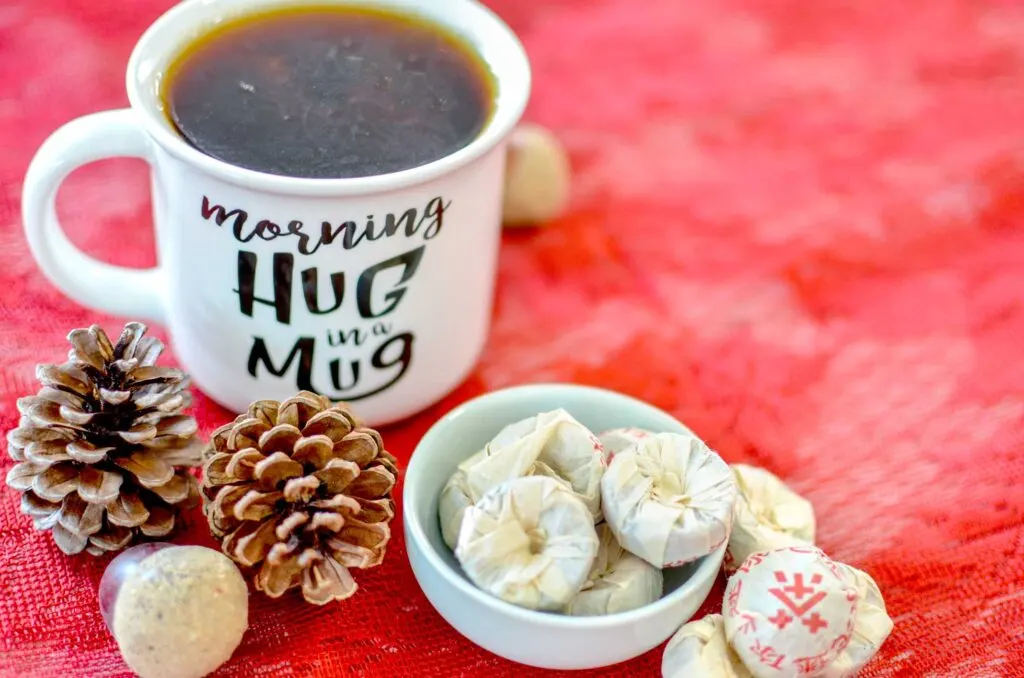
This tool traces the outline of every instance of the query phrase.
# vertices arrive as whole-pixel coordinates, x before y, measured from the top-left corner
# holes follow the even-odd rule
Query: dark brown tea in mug
[[[339,178],[378,175],[416,167],[447,156],[472,142],[490,119],[495,100],[494,81],[484,62],[460,39],[428,21],[382,10],[340,6],[310,6],[279,9],[226,22],[187,47],[170,67],[162,87],[163,104],[173,124],[188,143],[205,154],[237,166],[278,175],[314,178]]]

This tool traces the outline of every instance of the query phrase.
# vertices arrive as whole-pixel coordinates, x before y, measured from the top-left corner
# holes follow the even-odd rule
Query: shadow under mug
[[[199,388],[224,407],[241,412],[255,399],[285,399],[301,388],[351,402],[372,426],[405,418],[439,400],[467,377],[484,346],[489,330],[501,228],[501,206],[508,135],[521,118],[530,94],[531,72],[523,47],[508,26],[475,0],[325,0],[331,4],[374,5],[420,16],[465,39],[493,72],[496,88],[495,110],[485,129],[467,147],[429,164],[385,175],[344,179],[311,179],[270,175],[230,165],[194,150],[176,133],[163,111],[159,93],[161,76],[179,51],[216,22],[265,8],[309,5],[301,0],[184,0],[158,19],[137,43],[126,70],[130,108],[84,116],[58,129],[39,149],[26,175],[22,203],[24,227],[33,255],[44,274],[70,298],[91,309],[164,324],[171,334],[173,351]],[[55,215],[55,195],[65,176],[84,164],[111,157],[139,157],[150,163],[158,266],[143,270],[112,266],[86,256],[67,240]],[[328,223],[337,236],[323,240],[322,224]]]

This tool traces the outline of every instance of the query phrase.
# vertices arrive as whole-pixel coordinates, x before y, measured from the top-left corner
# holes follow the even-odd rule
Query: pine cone
[[[51,530],[57,546],[68,555],[86,551],[94,556],[121,549],[139,537],[164,537],[174,530],[178,509],[198,503],[198,484],[188,469],[199,464],[201,446],[195,419],[180,412],[191,403],[187,376],[178,369],[154,366],[164,346],[157,338],[143,336],[147,328],[139,323],[128,323],[114,346],[99,326],[73,330],[67,337],[72,346],[66,363],[38,365],[35,376],[43,385],[37,395],[19,399],[20,425],[8,433],[8,453],[18,463],[7,473],[7,484],[22,493],[21,510],[33,518],[36,529]]]
[[[383,562],[395,508],[391,495],[398,473],[394,457],[385,451],[379,433],[363,426],[344,404],[333,405],[329,399],[309,392],[302,392],[282,402],[258,401],[232,423],[216,430],[204,453],[203,482],[204,508],[212,533],[222,541],[222,551],[254,575],[254,587],[275,598],[300,585],[306,601],[320,605],[352,596],[358,588],[348,568],[371,568]]]

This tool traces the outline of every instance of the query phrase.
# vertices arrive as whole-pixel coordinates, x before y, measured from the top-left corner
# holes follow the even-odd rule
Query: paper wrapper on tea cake
[[[600,442],[589,430],[564,410],[559,409],[513,423],[503,429],[480,451],[461,464],[443,489],[439,501],[439,514],[443,539],[453,549],[457,540],[464,511],[476,502],[491,488],[506,481],[530,475],[545,475],[564,479],[586,504],[596,524],[601,518],[601,500],[600,483],[604,470]]]
[[[734,464],[730,467],[736,480],[738,495],[734,510],[734,521],[724,562],[726,572],[733,572],[750,554],[790,546],[813,544],[815,536],[815,514],[811,503],[791,490],[775,475],[763,469],[741,464]]]
[[[852,635],[847,646],[835,661],[831,664],[823,675],[832,678],[844,678],[855,674],[874,657],[893,629],[893,623],[887,612],[883,597],[875,581],[866,573],[843,563],[837,563],[847,582],[853,586],[858,594],[857,614]]]
[[[601,444],[605,461],[609,464],[614,455],[627,449],[633,446],[643,439],[652,436],[652,433],[643,429],[631,427],[607,430],[598,435],[598,439]]]
[[[650,436],[614,456],[602,480],[603,510],[609,526],[622,546],[657,567],[675,567],[692,561],[711,553],[728,540],[737,488],[726,463],[696,436],[685,434],[661,433]]]
[[[467,576],[480,588],[501,599],[524,608],[542,610],[561,610],[576,594],[586,581],[595,559],[599,543],[590,512],[580,498],[563,483],[550,477],[530,476],[507,481],[489,490],[477,503],[466,510],[455,550],[455,554]]]
[[[662,678],[752,678],[752,674],[742,663],[726,640],[722,615],[708,615],[700,620],[687,623],[671,638],[664,652],[662,662]]]
[[[799,676],[839,678],[862,666],[874,653],[890,632],[891,625],[877,588],[867,575],[833,561],[818,548],[798,546],[750,555],[727,584],[723,610],[727,640],[757,678],[795,678]]]
[[[586,581],[580,590],[565,609],[566,614],[574,616],[591,616],[613,614],[639,608],[658,600],[662,596],[663,586],[662,571],[622,548],[607,525],[603,523],[597,526],[596,531],[600,542],[596,558]]]
[[[600,442],[592,432],[563,409],[557,409],[511,424],[500,431],[486,448],[488,459],[472,466],[467,472],[470,488],[481,494],[495,484],[494,469],[498,469],[497,478],[501,477],[502,463],[490,464],[494,457],[512,456],[522,459],[532,459],[534,472],[540,474],[554,474],[567,481],[588,507],[595,518],[595,523],[601,519],[601,501],[600,482],[605,470]]]

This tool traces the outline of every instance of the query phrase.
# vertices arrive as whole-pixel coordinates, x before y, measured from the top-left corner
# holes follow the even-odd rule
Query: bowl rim
[[[421,517],[415,509],[416,484],[411,482],[426,456],[421,451],[431,448],[443,430],[458,418],[471,415],[474,410],[491,401],[515,395],[527,397],[533,394],[576,391],[589,394],[594,397],[612,398],[676,422],[681,428],[688,431],[688,427],[668,412],[634,397],[611,390],[592,386],[562,383],[537,383],[497,389],[473,398],[454,408],[435,422],[417,444],[406,468],[403,484],[403,525],[405,529],[407,557],[410,541],[415,543],[423,560],[451,586],[477,603],[495,612],[528,623],[568,629],[597,629],[622,626],[648,619],[666,612],[691,595],[708,578],[717,578],[728,542],[722,543],[716,550],[698,559],[699,563],[691,576],[675,589],[654,602],[635,609],[606,615],[588,616],[573,616],[522,608],[498,598],[474,586],[444,561],[426,536]]]

